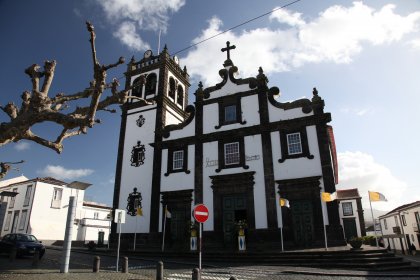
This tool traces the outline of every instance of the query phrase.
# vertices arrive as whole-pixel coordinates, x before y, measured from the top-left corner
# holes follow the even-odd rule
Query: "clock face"
[[[152,56],[152,50],[147,50],[144,54],[144,58],[148,58]]]

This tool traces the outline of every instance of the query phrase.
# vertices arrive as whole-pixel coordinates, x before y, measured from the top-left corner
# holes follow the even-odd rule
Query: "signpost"
[[[118,223],[119,227],[118,244],[117,255],[116,270],[118,273],[119,257],[120,246],[121,228],[121,224],[124,223],[125,223],[125,211],[121,209],[115,209],[114,222],[117,223]]]
[[[199,223],[199,267],[200,273],[202,267],[201,263],[202,255],[202,223],[206,222],[209,216],[209,212],[207,207],[203,204],[199,204],[194,207],[193,212],[193,216],[195,220]]]

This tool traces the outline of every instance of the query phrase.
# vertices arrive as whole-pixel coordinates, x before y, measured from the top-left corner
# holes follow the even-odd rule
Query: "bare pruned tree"
[[[0,146],[13,142],[17,142],[24,139],[32,141],[61,153],[63,149],[63,140],[67,138],[81,134],[86,134],[88,129],[101,121],[95,118],[97,110],[103,111],[116,112],[108,107],[114,104],[122,104],[126,102],[128,98],[134,98],[146,102],[144,99],[137,97],[132,97],[128,95],[129,90],[136,85],[120,91],[118,89],[119,84],[118,80],[114,78],[112,82],[108,84],[106,80],[108,70],[124,63],[124,58],[122,57],[115,63],[107,65],[101,65],[96,55],[94,26],[89,22],[86,22],[87,28],[90,34],[90,41],[93,63],[93,79],[88,87],[81,91],[73,94],[58,93],[53,97],[49,97],[49,92],[54,76],[56,61],[45,61],[43,71],[39,65],[33,64],[24,71],[30,77],[32,84],[32,90],[23,92],[21,96],[22,102],[20,107],[11,102],[4,106],[0,104],[0,108],[7,114],[10,119],[9,122],[0,122]],[[53,122],[63,127],[58,134],[56,139],[49,140],[35,134],[31,129],[32,126],[46,121]],[[85,107],[78,107],[72,112],[63,112],[64,109],[68,108],[67,102],[90,98],[90,105]],[[10,169],[10,164],[15,164],[17,163],[1,163],[0,178],[3,178]],[[101,98],[104,92],[110,88],[111,94],[102,99]],[[42,80],[42,87],[39,86]]]

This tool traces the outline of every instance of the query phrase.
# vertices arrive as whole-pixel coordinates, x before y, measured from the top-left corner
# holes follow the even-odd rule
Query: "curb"
[[[407,278],[416,277],[417,279],[420,277],[420,273],[416,274],[398,274],[390,273],[386,274],[382,273],[363,273],[357,274],[357,273],[335,272],[328,272],[306,271],[301,271],[285,270],[281,272],[284,274],[304,275],[323,276],[334,276],[338,277],[342,276],[349,277],[396,277]]]

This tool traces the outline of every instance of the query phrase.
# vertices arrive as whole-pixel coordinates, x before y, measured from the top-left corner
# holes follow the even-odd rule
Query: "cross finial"
[[[230,46],[230,42],[228,40],[226,43],[227,47],[226,48],[222,48],[221,51],[223,52],[227,51],[227,60],[230,60],[230,50],[234,49],[237,47],[234,45]]]

